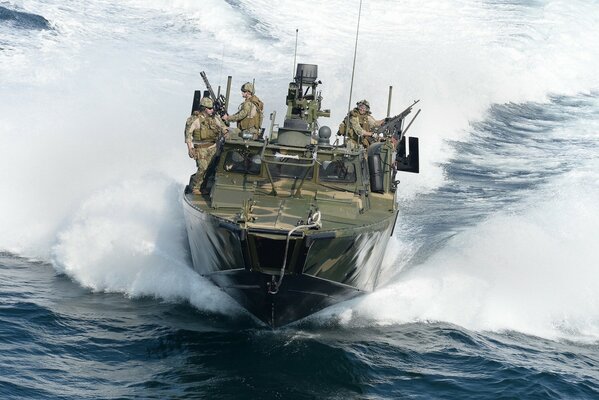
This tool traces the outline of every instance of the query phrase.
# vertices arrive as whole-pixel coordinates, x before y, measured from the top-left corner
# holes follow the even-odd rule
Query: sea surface
[[[0,399],[599,399],[599,73],[599,2],[576,0],[362,0],[353,95],[349,95],[360,2],[307,0],[301,3],[278,0],[127,0],[117,1],[0,0]],[[182,212],[182,190],[194,168],[184,145],[183,129],[195,89],[204,89],[199,73],[205,70],[214,88],[224,89],[228,75],[233,76],[231,110],[242,100],[236,88],[253,79],[267,110],[280,124],[297,51],[297,62],[318,64],[324,106],[332,111],[326,123],[334,129],[357,100],[367,98],[377,119],[386,115],[389,86],[393,86],[392,115],[418,99],[422,111],[408,133],[421,139],[421,174],[399,174],[399,219],[384,262],[382,284],[376,291],[277,330],[267,329],[192,269]]]

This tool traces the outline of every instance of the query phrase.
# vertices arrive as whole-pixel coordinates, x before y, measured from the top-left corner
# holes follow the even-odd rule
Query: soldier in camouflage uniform
[[[255,94],[254,85],[248,82],[241,86],[242,97],[244,98],[244,102],[240,104],[238,112],[232,115],[224,115],[223,120],[231,122],[237,122],[237,128],[230,130],[230,133],[235,136],[237,135],[241,136],[245,131],[251,134],[254,140],[260,138],[261,138],[261,128],[263,117],[263,103]]]
[[[189,157],[195,159],[198,169],[191,179],[190,186],[192,193],[197,195],[202,194],[200,188],[208,166],[216,153],[216,143],[220,135],[227,135],[227,129],[219,116],[214,114],[213,103],[210,98],[205,97],[200,100],[200,112],[196,111],[186,120],[185,137],[185,141],[187,145]]]
[[[369,102],[366,100],[362,100],[357,102],[356,106],[340,124],[338,135],[346,136],[347,140],[352,147],[357,147],[359,142],[367,148],[373,140],[373,130],[384,123],[384,120],[376,120],[371,115]],[[349,129],[346,129],[346,124],[349,116]]]

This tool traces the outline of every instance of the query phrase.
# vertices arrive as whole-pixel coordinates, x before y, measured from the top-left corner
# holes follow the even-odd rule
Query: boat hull
[[[276,294],[268,293],[272,283],[272,275],[259,272],[254,272],[243,269],[213,273],[206,276],[211,280],[259,320],[272,327],[280,327],[303,318],[335,304],[355,297],[365,292],[355,288],[303,274],[296,274],[286,276]]]
[[[382,261],[397,213],[390,213],[388,217],[366,226],[359,226],[341,230],[325,230],[311,231],[291,237],[284,276],[276,290],[273,282],[278,282],[284,259],[287,231],[245,228],[207,212],[196,206],[189,197],[184,196],[184,212],[194,269],[200,274],[207,277],[256,317],[271,327],[278,327],[300,319],[332,305],[373,290],[377,286]]]

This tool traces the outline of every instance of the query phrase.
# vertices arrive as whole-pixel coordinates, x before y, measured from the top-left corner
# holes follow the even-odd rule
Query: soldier
[[[254,85],[248,82],[242,85],[241,90],[244,101],[240,105],[237,113],[230,115],[224,115],[223,117],[224,121],[237,122],[237,128],[230,130],[231,134],[240,136],[244,132],[249,132],[252,136],[254,140],[261,138],[261,128],[263,117],[263,103],[255,94]]]
[[[200,100],[200,111],[193,114],[186,122],[185,137],[185,141],[187,145],[189,157],[195,159],[198,169],[196,173],[191,177],[190,185],[193,194],[197,195],[202,194],[201,187],[202,182],[207,169],[216,152],[216,143],[220,135],[226,135],[228,130],[218,115],[214,115],[213,102],[210,98],[205,97]]]
[[[349,114],[340,125],[338,135],[346,136],[346,140],[354,146],[357,147],[359,142],[365,146],[363,147],[368,147],[373,140],[373,129],[384,124],[384,120],[376,120],[371,115],[369,102],[366,100],[360,100]],[[349,129],[346,129],[346,124],[349,116]]]

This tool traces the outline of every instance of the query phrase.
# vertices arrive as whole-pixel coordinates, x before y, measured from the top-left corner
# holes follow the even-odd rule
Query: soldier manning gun
[[[379,141],[389,140],[393,138],[399,142],[403,136],[403,133],[408,129],[420,112],[419,110],[405,130],[403,130],[403,125],[405,117],[411,113],[412,107],[421,100],[417,100],[396,116],[385,118],[383,124],[374,128],[372,136],[361,136],[362,144],[367,147]],[[342,122],[343,128],[340,127],[340,131],[345,128],[349,114],[348,117]]]
[[[215,112],[222,117],[223,115],[227,114],[228,102],[231,84],[231,76],[228,77],[227,88],[227,95],[225,96],[221,94],[216,94],[212,88],[204,71],[203,70],[200,74],[204,82],[207,89],[203,92],[197,89],[194,93],[194,98],[192,104],[192,113],[200,110],[200,101],[202,97],[208,97],[212,99]]]

